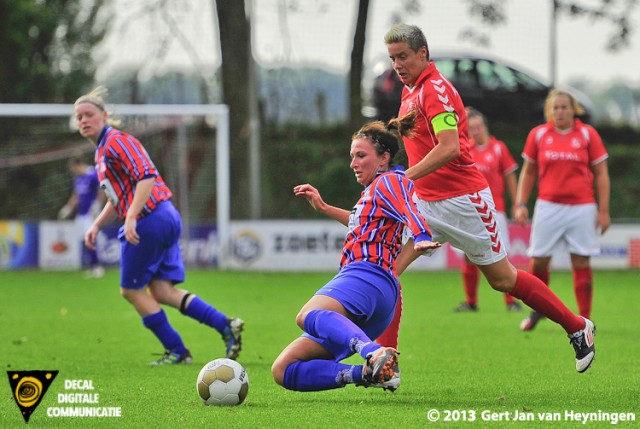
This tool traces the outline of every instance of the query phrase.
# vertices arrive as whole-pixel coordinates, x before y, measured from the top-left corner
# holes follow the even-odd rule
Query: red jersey
[[[476,192],[487,187],[487,181],[475,166],[474,162],[469,152],[469,144],[467,134],[467,118],[462,100],[454,86],[437,69],[434,62],[430,62],[428,66],[417,79],[414,87],[404,86],[401,105],[399,112],[399,117],[414,109],[419,109],[413,137],[403,137],[404,145],[408,156],[409,166],[413,166],[423,159],[435,146],[438,142],[431,123],[432,119],[441,113],[452,112],[456,113],[460,148],[460,155],[432,173],[415,180],[416,192],[421,199],[429,201],[442,200]]]
[[[485,177],[489,185],[497,212],[506,212],[505,191],[505,182],[504,177],[516,170],[518,166],[505,143],[490,135],[488,144],[481,146],[471,143],[470,152],[475,162],[477,167]]]
[[[123,221],[132,202],[136,185],[140,181],[154,176],[156,181],[149,198],[137,217],[143,217],[152,212],[160,202],[171,199],[172,191],[167,187],[143,146],[136,138],[119,130],[106,126],[103,130],[99,140],[95,154],[95,162],[101,187],[113,205],[119,218]]]
[[[414,188],[413,182],[404,176],[404,172],[398,171],[388,171],[377,176],[371,184],[364,189],[359,200],[351,211],[348,224],[349,230],[344,242],[340,264],[341,268],[350,263],[360,261],[366,261],[377,265],[388,271],[396,279],[395,260],[402,247],[402,236],[405,225],[412,231],[416,242],[427,240],[431,240],[431,233],[424,218],[420,215],[416,206],[412,199]]]
[[[594,178],[591,167],[607,159],[608,154],[600,137],[594,128],[576,119],[573,128],[564,132],[556,130],[552,122],[535,127],[529,134],[522,154],[523,158],[538,166],[538,199],[564,204],[580,204],[595,203]]]

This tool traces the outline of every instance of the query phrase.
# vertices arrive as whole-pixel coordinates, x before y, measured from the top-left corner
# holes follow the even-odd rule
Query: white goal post
[[[109,110],[113,110],[118,115],[173,116],[198,116],[207,117],[212,116],[216,118],[216,192],[218,248],[218,267],[226,270],[229,266],[229,256],[231,240],[230,211],[230,148],[229,125],[229,110],[227,105],[215,104],[200,105],[196,104],[150,104],[144,105],[122,104],[109,105]],[[16,104],[0,104],[0,117],[72,117],[75,106],[69,104],[40,104],[36,103]]]

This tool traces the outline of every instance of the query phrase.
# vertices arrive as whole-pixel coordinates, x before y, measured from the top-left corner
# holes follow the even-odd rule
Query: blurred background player
[[[412,200],[413,182],[405,178],[403,171],[392,170],[393,159],[400,147],[396,133],[403,135],[413,130],[415,111],[405,117],[393,120],[388,124],[378,121],[365,125],[352,136],[350,168],[354,171],[356,180],[365,187],[360,198],[351,211],[326,204],[317,189],[308,184],[294,186],[294,195],[306,198],[315,210],[336,220],[349,228],[344,241],[339,272],[304,305],[296,317],[296,323],[304,332],[281,352],[272,365],[272,374],[276,383],[292,391],[319,391],[340,388],[350,384],[394,390],[400,386],[400,372],[398,368],[398,350],[371,341],[387,328],[392,318],[399,292],[395,264],[395,259],[401,250],[403,231],[407,226],[414,238],[416,253],[426,253],[440,246],[432,241],[429,229]],[[341,363],[342,360],[358,353],[366,362],[359,365]]]
[[[510,239],[509,239],[506,207],[505,190],[509,193],[512,204],[511,214],[513,217],[515,207],[517,180],[515,172],[518,166],[506,145],[489,133],[487,118],[479,111],[471,107],[466,107],[470,145],[470,153],[478,169],[483,173],[489,185],[496,209],[496,220],[501,231],[503,243],[508,253]],[[477,301],[480,273],[478,267],[465,255],[462,270],[463,282],[466,300],[452,310],[455,312],[478,311]],[[504,293],[505,303],[508,311],[521,311],[522,307],[510,294]]]
[[[78,156],[74,156],[68,162],[68,166],[73,176],[73,191],[67,202],[60,210],[58,214],[58,219],[67,219],[74,217],[76,231],[78,236],[78,242],[83,243],[84,232],[88,230],[94,218],[96,213],[104,202],[104,194],[99,191],[99,184],[97,174],[94,168],[87,164]],[[83,268],[88,268],[86,275],[87,278],[99,278],[104,276],[105,270],[99,261],[97,253],[95,249],[91,249],[81,244],[81,263]]]
[[[180,215],[171,202],[172,192],[165,183],[143,146],[135,137],[112,127],[115,123],[109,120],[102,97],[106,89],[99,88],[81,97],[74,104],[75,117],[80,134],[96,145],[95,160],[99,181],[108,201],[85,235],[85,245],[95,249],[95,240],[100,229],[117,218],[124,222],[118,234],[121,245],[120,263],[121,277],[121,294],[136,310],[142,319],[143,325],[153,332],[165,349],[163,356],[151,365],[191,363],[192,357],[178,332],[171,326],[161,304],[177,308],[181,313],[213,328],[221,334],[226,346],[226,358],[236,359],[241,349],[241,333],[245,324],[241,319],[228,317],[197,296],[174,286],[185,281],[185,269],[179,242],[182,231],[182,221]]]
[[[584,112],[572,94],[552,89],[545,102],[545,117],[547,122],[532,129],[527,138],[523,153],[524,162],[520,177],[517,195],[516,221],[524,226],[528,220],[527,202],[537,179],[538,193],[534,210],[528,255],[532,258],[530,271],[549,286],[550,282],[549,266],[552,254],[556,249],[567,249],[570,253],[574,290],[580,315],[590,319],[593,294],[593,277],[589,257],[599,254],[598,229],[603,235],[610,225],[609,203],[610,199],[610,182],[607,163],[608,155],[597,130],[574,117]],[[533,330],[542,316],[534,310],[521,324],[521,329],[526,331]]]

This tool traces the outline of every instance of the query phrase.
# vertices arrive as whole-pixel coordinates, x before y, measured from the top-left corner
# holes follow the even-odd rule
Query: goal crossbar
[[[217,216],[218,250],[218,265],[220,269],[227,269],[231,241],[230,212],[230,152],[229,129],[229,110],[227,105],[217,104],[148,104],[144,105],[124,104],[109,105],[109,110],[118,115],[171,116],[213,116],[217,118],[216,131],[216,194]],[[74,106],[70,104],[48,104],[40,103],[0,104],[0,117],[69,117],[73,115]]]

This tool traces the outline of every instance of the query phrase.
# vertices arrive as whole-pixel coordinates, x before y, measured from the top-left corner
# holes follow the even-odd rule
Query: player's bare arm
[[[346,226],[348,222],[350,211],[333,206],[332,206],[324,202],[318,190],[310,184],[302,184],[294,187],[294,195],[300,197],[305,197],[314,210],[336,220]]]
[[[593,166],[595,188],[597,195],[598,207],[597,226],[600,230],[601,234],[604,234],[609,227],[611,222],[609,210],[610,190],[610,180],[608,172],[608,164],[604,161]]]
[[[415,180],[432,173],[460,155],[460,144],[457,130],[451,129],[441,131],[437,134],[438,144],[420,161],[413,166],[406,170],[406,176],[411,179]]]
[[[127,212],[124,223],[124,231],[126,240],[136,246],[139,242],[139,236],[136,230],[137,224],[137,216],[140,212],[151,194],[152,190],[155,185],[156,181],[155,177],[151,177],[140,181],[136,184],[136,187],[133,200]]]

